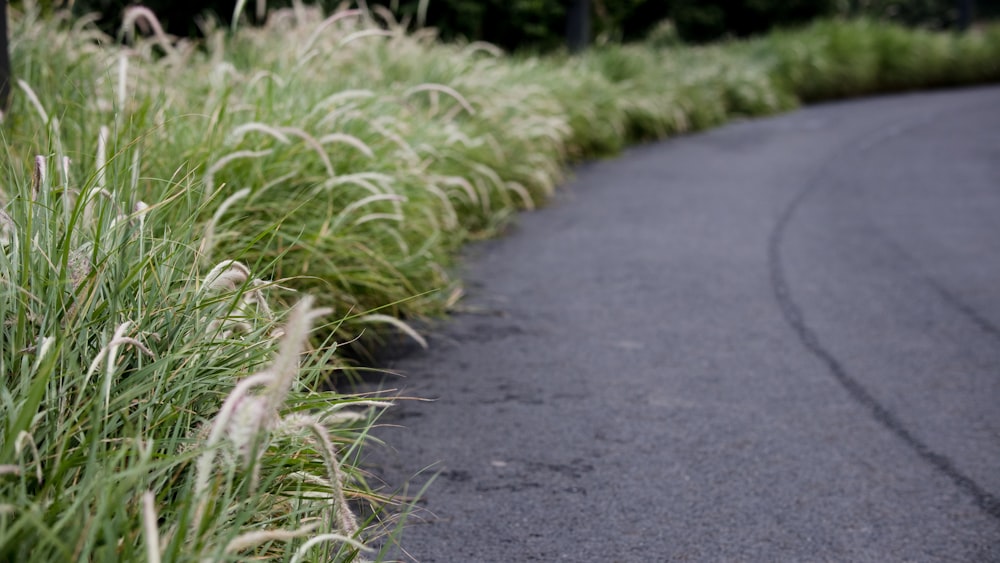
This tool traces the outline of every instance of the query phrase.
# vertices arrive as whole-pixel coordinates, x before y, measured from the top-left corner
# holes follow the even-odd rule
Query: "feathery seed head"
[[[234,260],[226,260],[216,265],[208,274],[203,282],[202,287],[204,289],[227,291],[234,291],[245,284],[250,277],[250,270],[243,264]]]
[[[4,210],[0,209],[0,246],[9,246],[16,238],[16,224],[10,216]]]

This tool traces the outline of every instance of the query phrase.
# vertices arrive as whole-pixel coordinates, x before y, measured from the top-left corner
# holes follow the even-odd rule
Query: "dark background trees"
[[[628,41],[642,38],[658,23],[667,18],[672,19],[679,37],[688,42],[703,42],[729,36],[741,37],[764,32],[773,27],[797,25],[817,17],[836,15],[865,16],[940,29],[954,26],[957,22],[959,0],[590,0],[592,29],[594,37]],[[437,28],[444,40],[484,40],[509,50],[522,49],[545,50],[564,45],[567,13],[572,0],[428,0],[426,24]],[[228,22],[237,0],[210,0],[203,2],[180,2],[169,0],[145,0],[144,4],[159,15],[170,33],[181,35],[197,33],[195,18],[204,11],[213,12],[221,21]],[[125,0],[76,0],[71,3],[76,13],[99,12],[102,16],[101,24],[110,32],[116,31],[122,9],[132,2]],[[382,5],[414,21],[422,0],[367,0],[367,5]],[[1000,17],[1000,0],[975,0],[977,15]],[[318,0],[327,10],[337,7],[343,0]],[[291,0],[267,0],[268,7],[288,5]],[[249,0],[246,13],[253,12],[254,0]],[[66,3],[50,0],[49,5]]]

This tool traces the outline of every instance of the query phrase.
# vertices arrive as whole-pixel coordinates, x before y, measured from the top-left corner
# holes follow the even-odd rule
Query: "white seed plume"
[[[466,178],[458,176],[440,176],[432,178],[434,182],[447,187],[456,187],[461,189],[465,194],[470,202],[474,204],[478,204],[480,199],[476,190],[470,182]]]
[[[493,44],[481,41],[470,42],[464,50],[468,53],[484,52],[496,58],[502,57],[504,53],[502,49]]]
[[[350,411],[346,411],[344,412],[334,413],[324,417],[324,421],[328,424],[335,425],[345,425],[357,423],[368,419],[368,415],[360,412]]]
[[[457,213],[451,201],[445,193],[437,186],[433,184],[427,184],[425,189],[440,200],[445,212],[445,227],[450,230],[458,227],[458,220]]]
[[[248,196],[252,191],[248,188],[244,188],[232,194],[221,203],[206,226],[202,240],[199,246],[198,255],[210,260],[215,241],[215,230],[222,217],[231,206],[238,201]]]
[[[360,31],[352,33],[338,42],[338,47],[343,47],[356,40],[369,37],[393,37],[397,35],[397,32],[379,29],[368,29]]]
[[[118,58],[118,86],[117,90],[118,106],[118,111],[124,111],[127,98],[128,58],[123,51]]]
[[[352,224],[352,226],[356,227],[368,222],[384,220],[398,222],[403,222],[404,218],[402,215],[393,213],[370,213],[358,218]],[[407,253],[405,249],[403,253]]]
[[[352,408],[363,407],[383,409],[395,406],[395,403],[390,401],[368,400],[357,400],[355,401],[340,403],[332,405],[325,411],[328,413],[336,412],[345,408]]]
[[[16,238],[16,224],[10,216],[4,210],[0,209],[0,245],[5,247],[10,245]]]
[[[245,464],[245,468],[253,467],[255,478],[257,468],[256,457],[262,454],[265,448],[264,441],[276,422],[278,410],[284,403],[299,372],[299,357],[305,348],[314,319],[330,312],[327,308],[312,309],[312,297],[305,297],[291,310],[277,354],[269,367],[240,381],[224,402],[212,425],[206,444],[207,450],[198,460],[196,466],[195,495],[201,499],[192,522],[192,530],[198,529],[207,501],[204,497],[212,477],[212,470],[216,457],[216,447],[225,435]],[[258,395],[251,395],[249,391],[259,386],[265,389]]]
[[[118,326],[108,344],[101,349],[90,365],[86,375],[84,388],[103,360],[105,364],[105,379],[103,389],[105,410],[109,405],[111,384],[116,366],[117,356],[120,347],[126,345],[132,346],[148,357],[155,358],[155,354],[144,344],[135,338],[126,336],[125,335],[134,322],[127,320]]]
[[[243,303],[248,306],[256,306],[267,320],[273,319],[273,314],[263,294],[263,289],[267,284],[263,281],[256,278],[250,281],[252,289],[244,294],[243,299]]]
[[[177,55],[178,53],[174,47],[155,14],[149,8],[142,6],[134,5],[127,8],[124,12],[123,18],[121,26],[125,31],[130,41],[134,41],[134,29],[137,23],[143,22],[152,29],[154,37],[157,42],[168,54]]]
[[[528,190],[523,184],[513,181],[509,181],[504,184],[506,188],[519,196],[525,209],[530,210],[535,210],[535,204]]]
[[[343,143],[353,147],[369,158],[374,158],[375,155],[373,150],[359,138],[345,133],[333,133],[321,137],[318,141],[322,146],[331,143]]]
[[[279,129],[285,133],[298,137],[311,148],[320,158],[326,170],[329,177],[337,176],[329,157],[322,145],[318,140],[300,128],[292,127],[283,127]]]
[[[78,288],[84,279],[89,275],[92,270],[92,265],[90,257],[90,243],[86,245],[75,249],[69,254],[67,263],[68,273],[67,278],[74,290]]]
[[[268,407],[268,403],[265,397],[244,395],[235,403],[227,424],[227,437],[238,457],[242,459],[245,467],[250,467],[260,456],[262,448],[257,448],[266,438],[276,416]]]
[[[250,271],[248,267],[238,261],[232,260],[225,260],[216,265],[206,276],[202,284],[202,290],[206,289],[228,291],[234,291],[245,284],[250,278]]]
[[[375,5],[371,9],[374,14],[380,17],[386,25],[386,27],[395,30],[400,28],[399,22],[393,12],[387,8],[379,5]]]
[[[376,173],[354,173],[335,177],[329,179],[319,186],[316,190],[329,190],[336,187],[350,184],[361,188],[373,194],[378,195],[389,193],[395,193],[389,185],[393,178]],[[397,206],[397,211],[402,211]]]
[[[476,115],[476,111],[464,96],[463,96],[455,89],[446,85],[431,83],[425,83],[413,87],[409,89],[404,93],[404,97],[408,97],[419,92],[439,92],[447,95],[455,99],[464,110],[471,115]]]
[[[397,318],[388,315],[380,314],[371,314],[356,318],[357,322],[368,323],[380,323],[392,325],[408,336],[424,349],[428,348],[427,341],[415,330],[403,321]]]
[[[418,29],[421,29],[425,27],[428,8],[429,6],[429,0],[419,0],[418,4],[417,15],[417,19],[416,24]]]
[[[400,150],[403,156],[414,162],[421,160],[419,154],[414,150],[412,146],[397,133],[390,130],[381,124],[373,121],[370,124],[374,130],[387,139],[393,142]]]
[[[335,13],[320,23],[298,50],[298,54],[299,58],[308,53],[321,35],[327,28],[338,21],[351,17],[357,17],[362,15],[362,11],[355,9],[353,10],[342,10]]]
[[[49,336],[42,338],[40,343],[37,348],[37,354],[34,367],[36,371],[56,340],[55,337]]]
[[[238,81],[242,80],[242,76],[233,64],[227,61],[221,61],[214,65],[210,74],[210,78],[212,85],[215,90],[222,90],[225,86],[225,79],[228,75]]]
[[[236,330],[248,334],[254,329],[245,319],[253,318],[255,310],[269,320],[273,317],[263,293],[263,288],[266,284],[260,279],[251,279],[250,270],[242,263],[232,260],[225,260],[214,267],[206,277],[201,286],[201,291],[218,291],[231,292],[250,284],[241,294],[230,315],[214,319],[208,326],[208,334],[217,334],[220,339],[228,339]]]
[[[260,197],[269,190],[274,187],[283,185],[288,180],[297,176],[299,171],[293,171],[270,180],[255,191],[254,191],[250,197],[250,202],[256,201]]]
[[[314,417],[306,415],[290,415],[281,422],[289,429],[299,428],[309,431],[324,458],[328,474],[328,478],[334,497],[334,509],[338,530],[349,536],[354,536],[358,530],[358,523],[348,503],[343,488],[346,478],[342,472],[337,453],[328,432]]]
[[[36,477],[39,483],[43,483],[43,473],[41,465],[41,458],[39,451],[32,435],[27,432],[22,430],[19,433],[15,441],[15,454],[20,457],[26,443],[29,447],[34,457],[36,473]]]
[[[229,136],[230,142],[239,142],[247,133],[255,131],[267,134],[282,144],[289,144],[290,140],[286,135],[276,128],[263,123],[253,122],[249,122],[241,125],[233,129]]]
[[[49,116],[36,94],[27,82],[20,79],[17,80],[19,86],[25,93],[28,99],[44,123],[49,123]]]
[[[32,181],[32,200],[36,201],[40,198],[41,191],[47,184],[47,162],[45,157],[37,154],[34,160],[34,165]]]
[[[242,158],[261,158],[273,154],[273,150],[255,151],[243,150],[230,153],[224,156],[208,167],[204,176],[205,196],[206,199],[213,194],[216,188],[214,181],[214,177],[217,172],[234,160]]]
[[[141,200],[136,202],[133,208],[133,217],[137,219],[139,223],[140,230],[143,230],[145,225],[145,219],[147,214],[150,209],[150,206]]]
[[[70,171],[71,159],[67,156],[63,156],[60,162],[61,165],[60,170],[62,177],[62,182],[64,186],[68,186],[70,182]]]
[[[400,202],[406,200],[403,197],[392,194],[376,194],[357,200],[346,206],[339,212],[333,223],[333,228],[340,226],[347,217],[354,211],[362,207],[381,201]]]
[[[338,105],[345,101],[353,99],[366,99],[375,97],[376,95],[372,90],[364,89],[350,89],[338,92],[325,98],[316,104],[312,111],[319,109],[323,109],[331,105]]]
[[[118,216],[115,220],[121,219],[121,211],[114,199],[114,196],[107,190],[99,186],[95,186],[88,191],[85,196],[85,200],[83,218],[83,225],[94,226],[95,214],[95,202],[98,196],[102,197],[112,203]]]
[[[190,528],[193,532],[198,530],[208,501],[206,495],[213,476],[213,470],[217,452],[216,448],[224,435],[228,433],[236,439],[230,438],[237,451],[249,445],[251,451],[271,422],[261,408],[257,419],[250,418],[246,411],[240,416],[234,416],[238,410],[248,411],[259,407],[262,403],[248,393],[252,388],[263,385],[274,379],[274,374],[266,371],[248,377],[239,382],[223,403],[211,426],[208,438],[205,444],[206,450],[196,461],[195,496],[199,500]],[[233,432],[230,427],[233,420],[240,420],[242,427]],[[240,406],[241,402],[251,400],[252,407]]]
[[[259,70],[253,74],[247,84],[247,90],[251,90],[262,80],[266,78],[272,81],[282,90],[286,85],[286,81],[279,76],[271,72],[264,70]]]
[[[322,534],[312,538],[304,543],[296,552],[292,558],[291,563],[299,563],[313,547],[322,543],[335,542],[345,543],[363,552],[369,552],[372,550],[365,546],[360,542],[352,538],[339,534]],[[367,560],[359,558],[353,559],[358,563],[366,563]]]
[[[98,141],[97,146],[96,163],[95,162],[97,176],[94,184],[99,188],[103,189],[106,185],[107,146],[110,131],[108,127],[102,126],[99,131]]]
[[[309,535],[318,528],[318,524],[314,523],[294,530],[268,530],[249,532],[236,537],[228,543],[225,549],[225,553],[232,553],[255,547],[267,542],[276,541],[286,542]]]
[[[160,563],[161,559],[160,550],[160,543],[158,527],[158,518],[155,506],[155,498],[152,492],[146,491],[143,495],[142,499],[143,509],[143,527],[147,551],[147,563]]]
[[[278,375],[266,393],[270,401],[270,407],[276,410],[285,400],[298,374],[300,353],[305,349],[314,320],[333,312],[328,308],[322,308],[312,309],[313,298],[305,297],[294,307],[285,327],[285,334],[281,341],[278,355],[272,364],[271,369]]]

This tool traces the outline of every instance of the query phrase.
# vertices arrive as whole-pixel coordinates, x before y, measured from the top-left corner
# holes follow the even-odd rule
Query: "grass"
[[[772,114],[810,101],[896,90],[1000,80],[1000,27],[988,27],[960,37],[865,22],[824,22],[758,39],[703,47],[602,46],[581,57],[507,55],[483,44],[440,45],[428,31],[409,32],[384,13],[340,12],[329,18],[302,5],[272,13],[266,26],[232,31],[209,27],[203,44],[155,36],[122,46],[82,21],[41,17],[31,5],[11,16],[12,55],[16,78],[14,103],[4,123],[0,236],[0,378],[0,560],[360,560],[380,555],[364,549],[395,529],[383,497],[357,463],[385,401],[330,391],[327,382],[344,365],[336,343],[370,342],[391,330],[424,343],[407,321],[443,313],[462,293],[449,271],[461,243],[497,233],[514,212],[543,204],[564,178],[566,163],[613,154],[627,144],[715,126],[735,117]],[[132,11],[132,24],[149,15]]]

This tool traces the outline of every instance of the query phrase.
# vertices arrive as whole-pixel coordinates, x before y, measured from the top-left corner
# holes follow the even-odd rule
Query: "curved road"
[[[383,384],[435,402],[403,402],[377,433],[390,447],[370,453],[367,463],[386,483],[399,484],[412,477],[411,493],[439,470],[402,537],[400,558],[424,562],[613,561],[1000,561],[1000,87],[888,97],[825,105],[630,150],[619,159],[585,165],[554,204],[522,217],[507,237],[471,247],[466,262],[467,310],[435,330],[430,351],[410,354],[390,367],[408,376]]]

